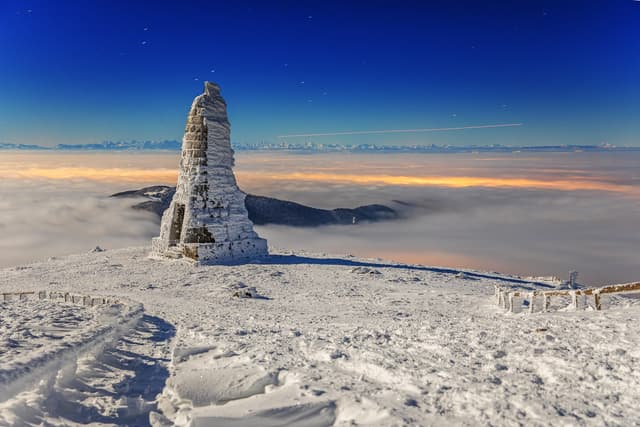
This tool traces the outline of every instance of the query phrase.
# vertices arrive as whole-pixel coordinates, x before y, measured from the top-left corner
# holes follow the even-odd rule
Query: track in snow
[[[144,314],[139,321],[121,335],[117,335],[113,341],[100,342],[75,357],[70,357],[59,364],[58,369],[46,376],[32,389],[22,393],[0,405],[0,424],[21,425],[33,424],[56,425],[68,425],[94,423],[139,426],[149,425],[149,415],[156,407],[155,397],[162,391],[169,374],[167,364],[170,358],[169,342],[175,334],[175,328],[160,318]]]

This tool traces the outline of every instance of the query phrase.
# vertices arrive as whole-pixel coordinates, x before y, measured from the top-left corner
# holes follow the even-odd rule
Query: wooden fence
[[[516,299],[521,298],[529,302],[528,312],[533,314],[539,306],[541,311],[548,311],[551,305],[551,297],[571,297],[571,306],[578,308],[578,297],[586,298],[592,295],[595,310],[602,310],[601,295],[634,292],[640,292],[640,282],[619,284],[597,288],[583,289],[522,291],[502,288],[496,285],[495,290],[496,303],[501,307],[511,312],[516,312],[516,307],[522,306],[522,301]],[[539,297],[542,297],[542,304],[539,304]],[[514,302],[518,301],[519,305]]]

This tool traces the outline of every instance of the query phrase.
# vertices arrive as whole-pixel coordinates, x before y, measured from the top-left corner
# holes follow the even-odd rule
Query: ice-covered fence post
[[[544,311],[548,311],[550,306],[550,299],[551,297],[545,292],[543,292],[543,309]]]
[[[595,309],[599,311],[602,308],[601,303],[601,297],[599,293],[595,292],[594,293],[594,301]]]
[[[584,291],[580,291],[580,296],[581,296],[580,300],[581,300],[580,306],[583,307],[588,308],[589,306],[587,295]]]
[[[536,293],[537,292],[533,291],[529,293],[529,313],[533,313],[534,311],[535,299]]]
[[[570,295],[571,297],[571,305],[572,309],[577,310],[578,308],[578,292],[576,291],[571,291]]]
[[[498,286],[496,285],[494,285],[494,295],[496,299],[496,304],[499,305],[500,303],[500,290]]]
[[[514,311],[514,292],[511,292],[507,295],[509,295],[509,311],[513,313]]]
[[[497,288],[497,304],[500,308],[504,308],[505,303],[504,302],[504,291],[502,288],[498,287]]]

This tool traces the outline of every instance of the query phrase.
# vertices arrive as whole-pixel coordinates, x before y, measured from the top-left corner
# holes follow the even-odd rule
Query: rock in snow
[[[245,207],[245,194],[239,190],[232,169],[234,162],[230,139],[230,126],[226,111],[226,104],[220,93],[220,89],[215,83],[205,82],[205,93],[195,98],[188,116],[183,142],[177,188],[170,205],[163,215],[159,237],[153,239],[152,248],[155,256],[174,256],[178,254],[202,263],[226,263],[267,256],[267,242],[256,235]]]

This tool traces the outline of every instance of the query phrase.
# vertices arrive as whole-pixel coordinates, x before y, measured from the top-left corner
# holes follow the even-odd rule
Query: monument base
[[[152,248],[150,256],[154,258],[186,258],[201,264],[211,265],[212,264],[233,264],[250,260],[263,258],[268,256],[268,249],[267,240],[260,238],[254,238],[223,242],[219,243],[179,243],[172,245],[159,238],[152,238]]]

